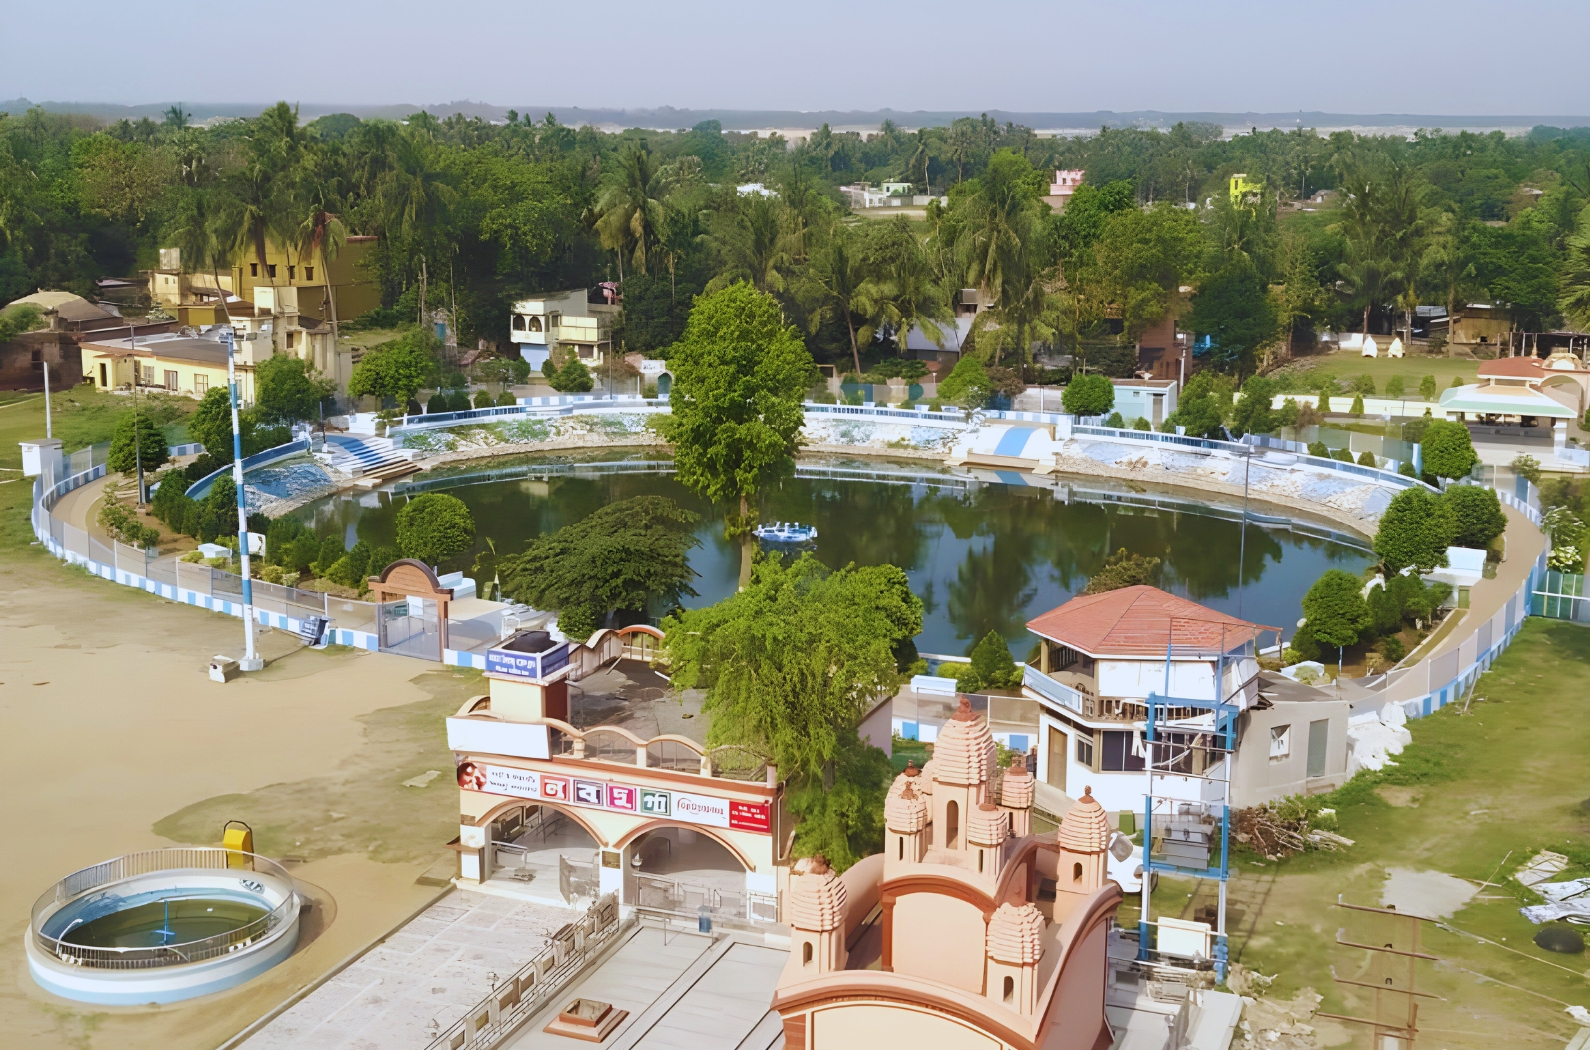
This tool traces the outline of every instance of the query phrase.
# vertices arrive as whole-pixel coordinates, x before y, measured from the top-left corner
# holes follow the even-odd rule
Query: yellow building
[[[135,381],[140,390],[156,390],[202,398],[211,387],[224,387],[228,380],[225,345],[212,334],[196,336],[167,333],[133,340],[126,336],[83,341],[80,346],[86,379],[100,390],[131,389]],[[245,407],[255,401],[255,365],[271,355],[267,341],[236,340],[236,364],[240,400]]]
[[[1231,203],[1236,207],[1247,203],[1254,203],[1264,190],[1264,180],[1260,177],[1251,177],[1244,173],[1235,173],[1229,177],[1229,194]]]
[[[327,322],[335,315],[339,321],[346,321],[380,306],[380,289],[361,265],[376,247],[377,238],[373,236],[349,236],[340,252],[329,262],[319,250],[310,258],[268,242],[263,266],[249,251],[240,255],[230,274],[230,285],[242,299],[260,305],[254,290],[262,287],[274,289],[292,288],[295,292],[297,303],[304,313]]]

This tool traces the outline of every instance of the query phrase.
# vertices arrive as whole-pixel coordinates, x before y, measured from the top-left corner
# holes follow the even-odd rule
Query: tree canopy
[[[1422,448],[1422,468],[1425,476],[1452,479],[1466,477],[1479,461],[1466,426],[1455,421],[1433,420],[1425,429],[1420,443]]]
[[[786,324],[776,300],[747,284],[737,283],[697,299],[683,336],[670,353],[669,363],[674,375],[664,433],[673,446],[677,479],[691,490],[724,507],[729,538],[743,538],[742,582],[749,578],[755,497],[774,479],[792,473],[804,417],[801,402],[816,371],[796,329]]]
[[[295,356],[283,354],[266,358],[256,366],[257,399],[256,406],[260,418],[266,423],[287,424],[299,421],[315,419],[318,415],[321,402],[335,392],[335,384],[323,377],[307,362]]]
[[[1107,377],[1095,373],[1073,376],[1062,393],[1062,404],[1067,412],[1075,415],[1094,416],[1104,415],[1114,407],[1115,397],[1114,386]]]
[[[640,496],[606,505],[585,518],[529,542],[522,553],[501,557],[496,565],[504,595],[535,607],[560,611],[560,625],[567,634],[571,623],[600,625],[616,612],[642,617],[654,603],[668,612],[696,593],[689,583],[697,575],[688,565],[688,551],[699,544],[691,531],[699,519],[666,497]]]
[[[1388,573],[1398,573],[1411,566],[1422,574],[1447,564],[1446,551],[1455,532],[1455,524],[1451,507],[1445,500],[1420,486],[1403,490],[1393,497],[1381,517],[1374,542],[1374,549]]]
[[[397,544],[404,557],[416,559],[429,566],[438,567],[444,561],[467,550],[474,542],[476,527],[468,507],[459,498],[443,493],[425,493],[407,502],[396,514],[396,534]]]
[[[106,461],[109,470],[121,472],[130,476],[136,472],[141,461],[145,474],[150,475],[169,460],[167,441],[160,427],[146,414],[127,412],[117,419]]]
[[[1311,587],[1301,602],[1307,625],[1316,640],[1330,646],[1343,647],[1357,642],[1361,632],[1370,627],[1372,621],[1366,604],[1360,593],[1362,581],[1344,570],[1332,569],[1326,571]]]
[[[903,571],[891,565],[849,566],[832,572],[807,553],[789,563],[775,556],[757,562],[749,586],[714,606],[681,612],[663,622],[674,687],[705,689],[704,710],[712,715],[708,744],[745,744],[772,759],[784,775],[797,780],[821,780],[845,738],[878,698],[892,693],[900,679],[894,647],[920,632],[923,606],[910,589]]]

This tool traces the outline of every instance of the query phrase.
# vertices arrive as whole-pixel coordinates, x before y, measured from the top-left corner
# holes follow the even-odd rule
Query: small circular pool
[[[35,903],[27,944],[30,969],[38,984],[63,997],[85,1002],[125,1005],[173,1002],[230,988],[253,977],[290,955],[297,942],[300,902],[289,873],[265,857],[217,848],[180,847],[126,855],[76,872],[59,882]]]

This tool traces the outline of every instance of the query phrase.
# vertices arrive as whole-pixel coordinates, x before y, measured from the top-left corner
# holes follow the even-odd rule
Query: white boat
[[[758,526],[753,532],[759,540],[777,543],[800,543],[815,540],[818,534],[817,528],[793,522],[775,522]]]

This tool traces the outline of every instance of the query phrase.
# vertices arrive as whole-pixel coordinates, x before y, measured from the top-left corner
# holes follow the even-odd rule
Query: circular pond
[[[173,1002],[233,987],[268,969],[292,953],[297,941],[300,904],[290,876],[271,860],[251,854],[211,848],[175,848],[128,855],[81,870],[62,880],[36,902],[27,947],[30,970],[38,984],[61,996],[85,1002],[126,1005]]]
[[[924,629],[916,641],[921,652],[960,655],[990,630],[999,631],[1022,659],[1031,643],[1024,623],[1082,591],[1109,554],[1119,549],[1161,559],[1163,588],[1219,610],[1291,630],[1308,586],[1328,567],[1357,573],[1374,560],[1362,538],[1263,505],[1251,504],[1244,544],[1241,501],[1170,489],[1151,490],[1100,479],[1048,478],[949,468],[925,463],[803,457],[796,476],[763,494],[761,518],[817,525],[816,554],[827,565],[894,563],[904,569],[925,606]],[[607,503],[642,495],[665,495],[702,516],[690,562],[698,574],[691,606],[711,604],[733,593],[738,579],[739,547],[724,540],[721,513],[676,482],[664,460],[610,454],[601,458],[539,456],[477,461],[428,472],[386,491],[349,493],[310,503],[302,512],[323,536],[341,533],[346,543],[393,544],[396,510],[418,492],[445,490],[465,501],[479,529],[475,548],[441,568],[468,572],[490,538],[499,554],[519,551],[528,540],[578,520]]]

